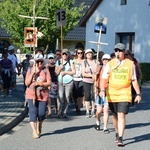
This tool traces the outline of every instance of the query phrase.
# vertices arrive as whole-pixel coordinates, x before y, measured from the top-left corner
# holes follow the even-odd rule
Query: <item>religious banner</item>
[[[24,46],[27,47],[37,47],[37,28],[35,27],[25,27],[24,30]]]
[[[101,32],[102,34],[106,34],[107,29],[107,25],[108,19],[107,18],[99,17],[101,18],[97,19],[96,23],[97,21],[97,23],[94,28],[94,32],[99,33],[100,31],[100,27],[102,27]]]

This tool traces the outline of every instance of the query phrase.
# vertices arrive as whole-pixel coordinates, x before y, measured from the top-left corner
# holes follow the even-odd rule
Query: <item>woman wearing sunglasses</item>
[[[83,99],[83,89],[82,74],[82,64],[84,57],[84,50],[82,48],[78,48],[77,50],[76,48],[76,53],[74,61],[75,69],[76,69],[76,73],[77,74],[73,75],[73,97],[76,109],[76,111],[79,115],[81,113],[80,109],[82,105]]]
[[[60,102],[60,106],[58,114],[59,119],[60,118],[65,118],[69,117],[67,115],[69,103],[72,90],[73,86],[73,76],[76,72],[75,67],[73,63],[73,60],[70,60],[69,57],[69,53],[68,49],[63,49],[62,52],[62,58],[56,62],[56,64],[55,71],[58,76],[58,90]],[[65,101],[66,99],[66,103]]]
[[[46,116],[47,100],[48,102],[49,94],[49,90],[48,88],[51,84],[51,77],[48,68],[43,69],[44,67],[44,58],[42,54],[38,53],[35,55],[33,67],[29,68],[26,75],[25,81],[26,87],[27,85],[26,94],[26,99],[28,100],[29,108],[29,120],[32,130],[32,137],[35,139],[39,138],[41,133],[42,124]]]

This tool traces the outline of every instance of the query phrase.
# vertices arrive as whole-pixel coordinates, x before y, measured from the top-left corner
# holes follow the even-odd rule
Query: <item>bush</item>
[[[142,75],[142,80],[145,81],[150,81],[150,71],[149,66],[150,68],[150,63],[139,63],[140,67],[141,67]]]

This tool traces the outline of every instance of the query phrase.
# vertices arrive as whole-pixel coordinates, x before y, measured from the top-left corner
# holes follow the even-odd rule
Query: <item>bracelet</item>
[[[136,94],[136,96],[138,96],[142,97],[142,94]]]

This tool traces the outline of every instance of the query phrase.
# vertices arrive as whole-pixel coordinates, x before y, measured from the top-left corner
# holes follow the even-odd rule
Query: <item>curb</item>
[[[12,129],[13,128],[21,122],[26,116],[28,112],[28,108],[26,107],[25,106],[24,111],[21,111],[23,112],[12,121],[0,129],[0,136],[1,136]]]

